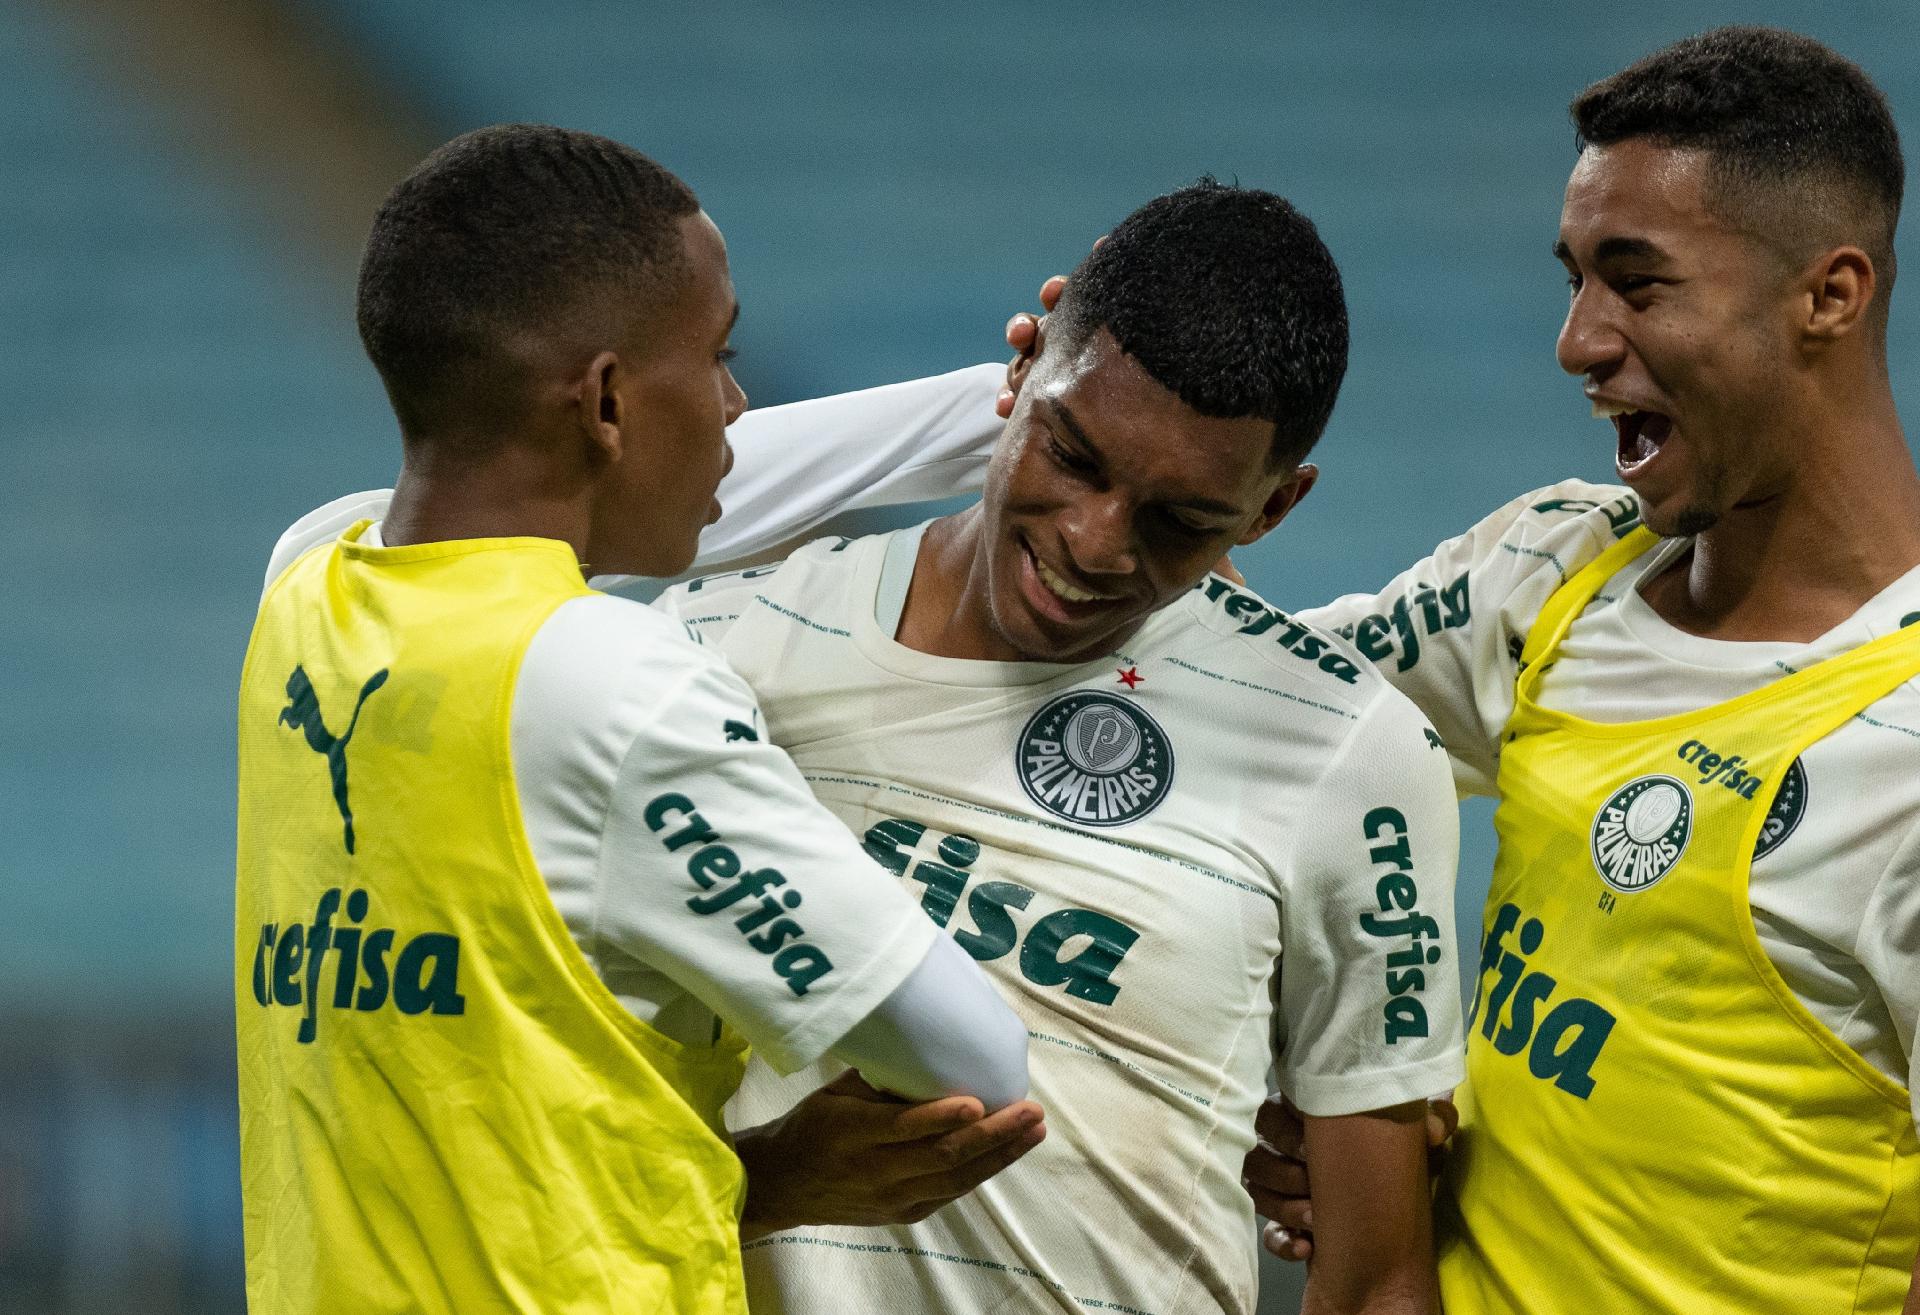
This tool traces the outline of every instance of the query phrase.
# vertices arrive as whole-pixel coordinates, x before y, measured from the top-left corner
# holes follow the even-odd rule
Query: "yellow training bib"
[[[257,1315],[392,1312],[744,1313],[736,1222],[744,1181],[721,1124],[721,1108],[743,1074],[745,1048],[729,1034],[705,1050],[679,1045],[632,1017],[598,980],[563,926],[526,848],[508,741],[518,664],[535,632],[558,605],[587,591],[569,548],[555,541],[501,538],[373,549],[357,542],[365,524],[294,564],[264,599],[246,660],[239,710],[239,803],[236,956],[242,1159],[249,1308]]]
[[[1920,1154],[1906,1093],[1816,1021],[1788,989],[1758,943],[1747,889],[1752,856],[1776,795],[1794,788],[1800,752],[1920,671],[1920,627],[1907,628],[1727,702],[1692,713],[1627,724],[1598,724],[1540,707],[1534,694],[1566,631],[1602,584],[1657,541],[1643,528],[1617,544],[1560,588],[1530,633],[1499,769],[1498,855],[1468,1036],[1468,1080],[1460,1101],[1462,1121],[1438,1200],[1442,1291],[1448,1314],[1799,1315],[1899,1311],[1920,1241]]]

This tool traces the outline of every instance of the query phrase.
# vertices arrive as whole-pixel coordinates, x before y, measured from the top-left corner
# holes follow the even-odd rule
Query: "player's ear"
[[[624,431],[635,419],[620,393],[627,380],[618,355],[610,351],[602,351],[592,359],[578,378],[574,390],[575,412],[578,428],[589,462],[594,465],[617,462],[633,435]]]
[[[1011,407],[1011,400],[1017,397],[1045,349],[1048,327],[1045,318],[1036,323],[1031,347],[1017,354],[1008,367],[1005,390],[1009,397],[1009,410]]]
[[[1236,546],[1247,546],[1262,538],[1280,523],[1306,496],[1318,479],[1318,468],[1310,463],[1301,463],[1274,489],[1263,506],[1260,514],[1236,542]]]

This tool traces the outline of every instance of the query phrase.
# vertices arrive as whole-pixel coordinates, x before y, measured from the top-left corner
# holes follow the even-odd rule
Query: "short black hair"
[[[1226,418],[1254,417],[1275,423],[1273,463],[1298,463],[1311,449],[1329,420],[1348,361],[1348,320],[1339,270],[1311,222],[1279,195],[1206,179],[1154,199],[1130,214],[1074,271],[1050,327],[1061,344],[1074,349],[1101,327],[1158,382],[1203,416]]]
[[[376,214],[358,276],[357,323],[364,347],[386,385],[403,433],[410,441],[449,427],[468,435],[511,426],[522,404],[514,346],[567,334],[622,334],[679,288],[686,259],[678,221],[700,209],[696,196],[682,181],[643,154],[602,136],[545,125],[507,124],[472,131],[439,147],[394,188]]]
[[[1894,274],[1893,236],[1903,195],[1904,167],[1897,131],[1884,96],[1860,67],[1813,38],[1775,28],[1730,25],[1685,38],[1584,89],[1569,106],[1580,150],[1642,137],[1671,148],[1701,150],[1709,154],[1709,202],[1724,219],[1802,259],[1819,243],[1853,242],[1865,249],[1890,291]]]

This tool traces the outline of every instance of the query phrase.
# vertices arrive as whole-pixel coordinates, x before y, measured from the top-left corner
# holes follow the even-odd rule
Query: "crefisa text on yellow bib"
[[[1753,929],[1747,878],[1756,849],[1780,843],[1807,789],[1796,760],[1802,751],[1920,670],[1920,627],[1909,627],[1727,703],[1660,720],[1602,725],[1541,708],[1534,691],[1567,629],[1604,582],[1656,541],[1644,528],[1624,539],[1560,588],[1530,634],[1500,767],[1499,848],[1468,1031],[1468,1081],[1460,1096],[1462,1123],[1438,1196],[1441,1289],[1449,1315],[1591,1315],[1595,1312],[1737,1315],[1900,1311],[1920,1237],[1920,1154],[1905,1090],[1869,1065],[1807,1013],[1765,957]]]
[[[248,1306],[257,1315],[368,1312],[744,1312],[736,1223],[744,1181],[719,1119],[745,1065],[744,1045],[729,1034],[696,1051],[635,1020],[601,984],[568,936],[527,850],[512,773],[508,721],[519,662],[535,631],[558,605],[587,591],[569,548],[543,539],[498,539],[374,549],[358,542],[360,526],[291,566],[264,598],[247,658],[239,710],[240,796],[235,970]]]

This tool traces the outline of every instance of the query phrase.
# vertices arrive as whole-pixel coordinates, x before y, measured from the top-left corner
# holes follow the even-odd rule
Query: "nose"
[[[748,409],[748,398],[729,369],[725,374],[724,397],[724,424],[731,425]]]
[[[1059,520],[1063,541],[1074,566],[1087,576],[1130,575],[1139,567],[1135,542],[1133,509],[1126,500],[1111,491],[1087,494],[1072,504]]]
[[[1619,364],[1625,353],[1625,340],[1607,310],[1611,299],[1608,289],[1596,279],[1588,279],[1573,295],[1556,343],[1556,357],[1561,368],[1569,374],[1603,377]]]

